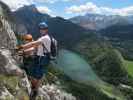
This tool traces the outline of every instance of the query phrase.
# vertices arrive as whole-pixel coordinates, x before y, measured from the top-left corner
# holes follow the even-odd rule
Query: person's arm
[[[31,48],[24,50],[24,54],[28,54],[34,51],[36,49],[32,47],[33,48]]]
[[[34,41],[29,43],[28,43],[24,45],[22,45],[22,49],[26,50],[27,49],[31,48],[32,47],[36,47],[42,44],[41,43],[40,41]]]

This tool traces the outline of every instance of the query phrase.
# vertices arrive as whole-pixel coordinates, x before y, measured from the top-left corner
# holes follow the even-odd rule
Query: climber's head
[[[48,34],[48,26],[45,22],[41,22],[39,25],[39,28],[41,35],[44,35]]]
[[[27,42],[32,42],[33,40],[33,38],[31,34],[26,34],[24,37],[24,41]]]

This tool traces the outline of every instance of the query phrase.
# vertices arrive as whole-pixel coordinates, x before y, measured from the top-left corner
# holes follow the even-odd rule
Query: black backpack
[[[51,47],[50,58],[54,60],[55,58],[56,60],[57,52],[57,47],[58,49],[57,45],[57,41],[55,39],[55,37],[54,39],[51,35],[50,37],[51,41],[51,45],[50,49]]]

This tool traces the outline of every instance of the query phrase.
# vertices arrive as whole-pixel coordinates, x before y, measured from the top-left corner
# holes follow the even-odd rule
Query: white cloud
[[[50,0],[1,0],[8,5],[11,9],[12,10],[14,11],[19,8],[25,5],[35,4],[35,2],[41,2],[45,1],[45,2]],[[52,12],[48,7],[44,6],[40,6],[36,8],[42,13],[46,13],[50,14]]]
[[[54,3],[60,0],[33,0],[33,2],[40,3]]]
[[[33,2],[44,3],[49,3],[62,2],[67,2],[76,1],[76,2],[81,0],[32,0]]]
[[[93,13],[99,14],[114,15],[120,15],[124,16],[129,15],[133,15],[133,6],[123,8],[119,9],[106,7],[99,7],[93,3],[91,2],[89,2],[83,5],[77,6],[74,5],[70,7],[65,9],[66,12],[69,13],[74,14],[78,14]]]
[[[61,1],[67,2],[76,1],[76,2],[81,0],[63,0]]]
[[[49,15],[52,11],[48,8],[44,6],[41,6],[36,8],[40,11],[38,12],[44,13],[48,13]]]
[[[69,13],[84,13],[91,12],[89,13],[95,12],[99,11],[98,10],[97,6],[90,2],[88,2],[88,3],[84,5],[76,6],[75,5],[70,7],[71,8],[67,8],[66,11]]]
[[[67,2],[76,1],[80,1],[78,0],[33,0],[33,2],[44,3],[49,3],[62,2]]]
[[[11,9],[13,11],[17,10],[19,8],[25,6],[23,5],[37,4],[35,5],[40,4],[53,3],[61,1],[64,2],[76,1],[78,0],[0,0],[2,1],[8,5]],[[52,15],[50,16],[54,16],[57,15],[52,13],[55,13],[51,11],[48,7],[44,6],[37,6],[37,9],[42,13],[46,13]]]
[[[25,5],[29,5],[33,3],[32,0],[1,0],[8,5],[12,10],[15,10],[19,8],[20,7],[24,6]]]
[[[8,5],[13,11],[25,5],[35,4],[42,3],[40,4],[53,3],[61,1],[63,2],[74,1],[78,1],[76,0],[0,0],[2,1]]]
[[[12,10],[14,11],[15,10],[25,5],[35,4],[42,3],[53,3],[59,0],[1,0],[8,5],[11,9]],[[50,10],[48,8],[44,7],[38,7],[40,11],[41,8],[41,11],[44,11],[42,12],[47,11],[49,12]],[[44,10],[42,9],[44,8]]]

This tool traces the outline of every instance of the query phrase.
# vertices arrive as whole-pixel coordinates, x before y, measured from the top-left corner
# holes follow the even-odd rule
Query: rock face
[[[17,65],[17,64],[13,58],[12,59],[11,52],[9,50],[2,48],[4,49],[0,49],[0,61],[3,61],[1,62],[0,63],[1,67],[0,68],[0,72],[4,74],[16,74],[14,73],[16,69],[17,70],[21,71],[21,70]]]
[[[20,70],[17,65],[17,62],[12,58],[16,56],[14,53],[15,51],[14,47],[15,48],[17,44],[17,40],[15,35],[13,31],[9,22],[8,19],[5,18],[6,15],[3,13],[4,11],[2,7],[3,7],[3,4],[0,3],[1,4],[0,7],[1,8],[0,11],[1,12],[0,15],[0,62],[1,60],[0,64],[1,66],[0,68],[0,72],[6,74],[12,74],[10,73],[14,74],[13,73],[12,71],[17,69]]]
[[[23,76],[18,76],[18,74],[16,71],[23,73],[23,71],[18,67],[19,63],[18,60],[19,60],[16,56],[16,54],[14,48],[15,48],[17,44],[17,40],[15,34],[12,29],[10,21],[4,16],[6,16],[11,17],[7,15],[5,15],[4,7],[6,7],[7,6],[0,2],[0,100],[28,100],[29,96],[28,96],[31,91],[30,84],[30,83],[26,75],[26,74],[22,77]],[[39,88],[39,92],[38,99],[41,100],[76,100],[76,98],[62,90],[61,90],[59,86],[58,87],[55,85],[43,85],[43,86]],[[15,58],[17,59],[14,59]]]
[[[42,88],[39,89],[39,95],[41,99],[42,97],[42,100],[75,100],[77,99],[73,96],[71,95],[73,94],[69,94],[62,90],[56,85],[52,84],[53,85],[46,84],[48,85],[43,85]]]
[[[5,47],[3,48],[10,49],[12,52],[14,48],[16,46],[17,40],[14,33],[11,28],[11,26],[10,26],[8,21],[3,18],[5,17],[1,16],[0,17],[0,38],[1,42],[0,43],[0,47]]]
[[[17,41],[16,37],[11,27],[11,23],[9,21],[5,16],[5,11],[2,9],[7,5],[4,5],[4,4],[0,2],[0,78],[1,76],[0,85],[0,98],[1,100],[5,100],[7,99],[9,100],[13,100],[17,99],[14,97],[18,95],[17,93],[16,95],[17,91],[18,90],[22,92],[22,88],[20,87],[18,87],[18,83],[21,83],[22,78],[18,77],[16,71],[16,70],[20,72],[22,72],[22,71],[18,66],[18,64],[14,58],[16,55],[13,53],[15,52],[14,48],[16,47]],[[25,90],[24,92],[23,90],[23,95],[24,93],[26,94]]]

